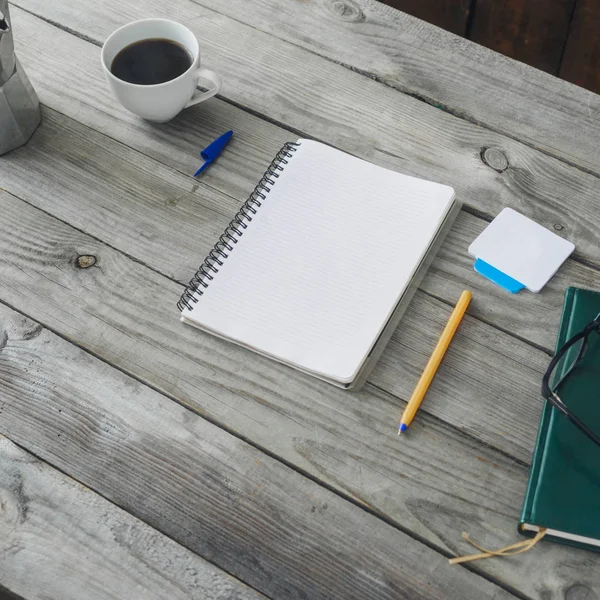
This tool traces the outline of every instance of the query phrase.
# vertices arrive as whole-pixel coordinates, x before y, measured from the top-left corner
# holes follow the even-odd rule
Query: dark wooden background
[[[387,4],[509,56],[596,92],[600,94],[600,0],[382,0]]]

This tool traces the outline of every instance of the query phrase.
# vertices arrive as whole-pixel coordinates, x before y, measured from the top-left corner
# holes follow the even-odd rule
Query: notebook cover
[[[600,507],[600,448],[590,440],[547,402],[543,410],[520,522],[600,540],[600,520],[598,514]],[[561,387],[560,397],[586,424],[596,431],[600,431],[600,335],[592,334],[587,351],[581,363]],[[563,311],[557,342],[557,349],[567,340],[580,330],[600,313],[600,293],[571,287],[566,290]],[[598,547],[549,536],[555,541],[599,551]],[[556,377],[560,377],[562,373],[557,372]],[[528,535],[532,532],[522,532]]]

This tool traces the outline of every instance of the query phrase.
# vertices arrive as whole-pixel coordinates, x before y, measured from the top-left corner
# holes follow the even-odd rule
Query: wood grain
[[[358,396],[344,394],[193,331],[179,331],[173,304],[181,288],[152,271],[160,263],[171,277],[183,260],[195,265],[197,256],[176,257],[175,234],[190,215],[202,210],[193,241],[199,257],[213,240],[210,228],[224,217],[219,206],[237,202],[244,194],[227,199],[201,185],[196,192],[180,183],[189,180],[126,147],[129,136],[139,140],[158,156],[168,156],[173,133],[169,126],[157,129],[128,125],[130,121],[104,117],[98,103],[88,104],[70,96],[81,89],[60,80],[65,101],[58,105],[61,89],[49,87],[59,108],[83,120],[97,120],[99,129],[110,128],[125,142],[123,146],[57,115],[50,117],[58,133],[63,125],[67,135],[59,141],[76,144],[55,162],[64,166],[54,173],[42,167],[46,182],[30,168],[44,163],[41,150],[10,155],[2,185],[17,186],[29,201],[89,232],[132,250],[131,256],[152,268],[146,268],[105,245],[18,202],[13,216],[8,198],[2,228],[6,230],[0,298],[33,313],[56,331],[227,427],[361,502],[365,502],[434,543],[454,549],[456,520],[463,529],[476,520],[480,539],[489,545],[511,541],[501,537],[513,529],[525,477],[524,468],[496,488],[496,473],[487,466],[458,485],[452,461],[423,481],[421,470],[407,477],[406,466],[422,452],[421,437],[404,460],[388,437],[401,408],[394,397],[371,386]],[[446,451],[448,431],[465,446],[450,455],[456,464],[478,462],[481,438],[526,462],[529,456],[540,407],[537,388],[546,356],[509,336],[472,319],[465,321],[469,350],[462,342],[441,383],[445,390],[432,390],[432,412],[450,412],[449,422],[456,431],[423,415],[423,434],[439,437],[428,463],[437,464]],[[397,333],[390,350],[398,358],[380,365],[375,382],[409,392],[427,356],[427,338],[419,347],[404,341],[443,321],[447,306],[420,293],[405,327]],[[536,562],[515,564],[501,561],[477,567],[532,597],[558,597],[580,577],[589,578],[591,569],[581,561],[569,573],[560,569],[572,552],[561,548],[547,563],[560,575],[549,583],[541,575],[531,577]],[[482,357],[490,372],[484,389],[490,388],[489,397],[481,398],[482,379],[471,379],[473,357],[471,345],[484,339],[486,352],[498,353]],[[288,133],[273,124],[255,128],[260,119],[247,114],[245,144],[272,144],[272,132]],[[472,508],[482,491],[473,482],[485,482],[488,496],[498,496],[498,489],[511,491],[512,509]],[[520,305],[496,301],[477,306],[478,315],[501,320],[495,311],[504,311],[508,330]],[[461,249],[458,265],[468,265],[463,243],[484,221],[464,214],[458,238]],[[516,430],[505,431],[499,426],[505,408],[495,409],[492,403],[506,396],[513,404],[510,418],[522,419]],[[452,290],[457,284],[451,267],[435,268],[430,275],[439,289]],[[518,373],[518,398],[500,382],[499,367]],[[76,268],[78,256],[96,256],[96,265],[87,269]],[[90,45],[79,40],[75,53],[86,66]],[[57,42],[54,59],[59,62],[60,41],[69,37],[47,25]],[[266,153],[251,161],[260,172],[273,153]],[[131,221],[134,206],[144,213],[138,232]],[[172,151],[181,155],[194,144],[190,137]],[[173,219],[170,215],[182,208],[179,194],[193,205]],[[594,271],[577,264],[573,271],[595,279]],[[454,387],[459,392],[455,410],[446,393]],[[481,163],[479,169],[495,178],[504,175]],[[225,185],[246,192],[244,178]],[[552,294],[552,310],[558,310],[560,293]],[[424,499],[433,496],[437,488],[436,501],[422,509]],[[51,148],[49,129],[40,148]],[[505,179],[487,194],[502,193]],[[431,149],[420,154],[422,161],[436,153]],[[379,154],[393,166],[400,159]],[[171,245],[165,259],[158,258],[162,248]],[[243,153],[230,163],[244,165]],[[551,339],[552,327],[538,335]],[[404,505],[411,487],[414,501]],[[215,101],[215,116],[225,103]],[[245,113],[229,106],[231,116]],[[408,365],[400,377],[397,364]],[[473,439],[462,438],[461,429],[472,435]],[[186,128],[185,114],[177,127]],[[543,308],[547,300],[534,299]]]
[[[44,122],[33,143],[4,159],[4,185],[20,196],[82,229],[135,256],[180,281],[187,281],[203,256],[264,170],[274,153],[267,154],[269,147],[275,148],[285,138],[286,132],[267,124],[263,126],[253,117],[248,117],[242,140],[234,139],[222,160],[228,163],[221,169],[221,159],[208,173],[209,177],[197,183],[133,152],[128,153],[118,144],[52,112],[44,112]],[[462,215],[459,227],[454,229],[431,274],[423,284],[425,290],[450,302],[454,301],[464,284],[468,284],[482,301],[473,308],[473,313],[491,323],[548,349],[553,348],[555,331],[561,313],[563,289],[569,284],[592,287],[598,282],[595,271],[575,262],[569,262],[541,295],[519,295],[507,303],[502,291],[487,283],[474,273],[466,248],[485,226],[485,222],[469,215]],[[481,163],[485,184],[492,186],[487,194],[502,194],[505,189],[503,176]],[[249,145],[253,138],[265,141],[261,154],[249,168],[241,144]],[[170,141],[181,144],[177,128],[161,143],[154,141],[152,147],[168,155]],[[67,46],[68,41],[80,41],[65,34],[64,38],[58,39],[81,57],[90,44]],[[226,185],[227,172],[242,173],[248,171],[239,189],[237,184]],[[219,103],[211,114],[222,118],[221,109],[230,112],[228,104]],[[215,191],[213,185],[237,196],[238,202]],[[65,103],[61,108],[78,114],[77,110]],[[103,187],[95,185],[98,173],[103,178]],[[194,160],[191,144],[187,151],[187,159]],[[178,231],[178,244],[173,244],[173,231]],[[129,226],[132,219],[137,223],[133,231]],[[89,156],[85,163],[80,160],[81,154]],[[193,117],[185,122],[194,125]],[[497,151],[494,155],[505,156]]]
[[[324,598],[371,599],[442,599],[457,596],[469,599],[507,599],[515,597],[467,570],[453,568],[442,555],[215,426],[40,327],[40,325],[2,306],[0,319],[6,340],[0,356],[0,384],[2,391],[0,427],[21,444],[180,543],[277,600]],[[88,547],[93,541],[109,549],[102,538],[116,536],[115,546],[137,538],[134,527],[120,527],[109,509],[99,527],[86,519],[87,502],[52,510],[53,503],[61,500],[54,495],[47,507],[27,477],[10,467],[0,481],[15,480],[9,488],[20,491],[20,498],[8,495],[4,522],[14,543],[29,527],[39,535],[52,530],[61,521],[77,520],[63,535],[76,538],[70,543]],[[158,574],[146,577],[148,585],[162,577]],[[115,562],[125,553],[112,554]]]
[[[187,280],[225,220],[211,227],[203,217],[206,209],[229,217],[240,201],[244,200],[282,142],[290,137],[288,132],[217,100],[206,105],[210,122],[234,119],[241,132],[198,185],[132,153],[128,156],[103,136],[93,136],[88,131],[50,112],[36,142],[5,159],[6,173],[4,185],[56,215],[142,259],[150,252],[152,264],[181,281]],[[83,98],[72,99],[63,90],[79,90],[69,72],[55,65],[77,54],[80,67],[74,76],[78,78],[94,72],[96,50],[93,46],[16,9],[16,17],[31,58],[40,75],[49,74],[37,83],[43,98],[63,112],[88,121],[162,161],[180,166],[183,160],[191,172],[196,164],[193,136],[203,131],[195,113],[184,113],[176,124],[154,128],[117,109],[113,117],[106,117],[107,106],[114,105],[99,74],[83,79],[92,99],[101,99],[98,105],[83,104]],[[472,273],[471,259],[464,250],[485,225],[483,221],[464,215],[459,237],[452,237],[448,252],[442,251],[443,262],[434,266],[441,276],[428,277],[424,289],[452,303],[465,281],[482,297],[480,317],[550,350],[562,304],[562,290],[570,283],[593,287],[597,279],[594,271],[574,262],[568,265],[541,295],[511,298],[511,304],[506,303],[504,294]],[[552,165],[536,161],[540,153],[527,154],[520,163],[509,165],[506,153],[491,145],[469,169],[473,178],[455,177],[460,197],[495,197],[508,204],[523,179],[533,190]],[[561,188],[561,194],[573,195],[573,190],[582,191],[592,204],[597,194],[597,180],[568,169],[560,175],[572,175]],[[566,219],[541,219],[551,229],[557,228],[579,244],[581,231]],[[376,162],[414,173],[418,166],[378,154]],[[109,195],[97,190],[94,175],[101,171],[105,186],[114,186]],[[37,51],[37,44],[47,44],[55,61],[42,62],[46,54]],[[72,182],[63,176],[64,162],[77,172]],[[78,158],[87,151],[88,137],[93,147],[87,164]],[[134,213],[141,235],[127,228]],[[539,220],[541,216],[530,197],[527,202]],[[172,231],[181,232],[177,246],[172,244]],[[234,197],[238,203],[214,191],[215,187]],[[125,223],[115,223],[121,212],[126,216]],[[92,211],[99,211],[99,218],[88,218]],[[180,134],[187,129],[193,132],[189,138]],[[535,177],[529,169],[539,172]],[[107,155],[102,149],[111,148]]]
[[[467,31],[467,24],[472,0],[385,0],[385,4],[389,5],[395,8],[460,36],[464,36]],[[341,16],[350,12],[352,6],[345,2],[331,5],[333,9],[337,8]]]
[[[575,0],[530,0],[525,2],[521,0],[477,0],[475,7],[470,34],[470,39],[491,49],[549,73],[557,74],[561,63],[563,49],[568,35],[572,12],[575,5]]]
[[[5,185],[30,202],[101,238],[163,273],[181,281],[186,281],[227,223],[236,206],[235,202],[202,185],[193,193],[188,179],[58,115],[47,111],[42,127],[31,145],[7,158]],[[535,296],[522,295],[506,303],[504,294],[474,274],[466,248],[486,224],[471,215],[463,215],[423,285],[424,289],[453,303],[465,281],[474,288],[476,298],[471,311],[480,318],[551,349],[562,305],[562,292],[568,282],[592,287],[598,283],[597,273],[572,261],[543,295]],[[528,460],[533,442],[531,430],[536,427],[539,379],[548,359],[538,352],[530,371],[513,375],[526,390],[528,417],[514,416],[515,430],[507,436],[501,423],[507,416],[492,397],[483,399],[491,405],[485,413],[490,419],[483,424],[469,409],[471,401],[480,396],[481,381],[472,380],[470,360],[480,358],[470,353],[461,358],[457,371],[451,370],[450,392],[464,399],[464,414],[454,417],[446,401],[447,387],[432,390],[431,405],[444,417],[489,443],[495,444],[523,460]],[[415,325],[409,329],[408,338],[424,339],[420,349],[393,342],[372,379],[375,384],[402,397],[409,395],[446,316],[444,307],[433,302],[437,316],[434,320],[427,309],[414,312]],[[484,356],[484,362],[496,372],[497,394],[510,397],[513,388],[500,382],[503,370],[496,367],[498,358],[493,352]],[[528,347],[518,343],[518,353],[528,366],[530,356]],[[51,184],[64,169],[69,164],[69,189],[65,189],[66,178],[58,177],[58,185]],[[458,393],[465,379],[473,382],[466,396]],[[104,182],[102,188],[96,192],[95,178],[99,173]],[[179,232],[177,244],[173,244],[173,231]],[[429,323],[426,334],[421,333],[423,323]],[[511,373],[519,369],[519,364],[512,364]],[[88,156],[83,164],[78,158],[84,154]],[[502,336],[508,348],[513,342]]]
[[[195,0],[195,2],[332,60],[359,70],[395,88],[418,96],[433,104],[469,120],[505,134],[599,174],[600,164],[595,141],[600,135],[600,96],[582,89],[469,41],[457,37],[374,0],[325,0],[321,2],[279,2],[275,0],[255,0],[250,11],[245,0]],[[215,17],[203,12],[196,15],[203,34]],[[58,7],[52,6],[52,13],[61,21],[70,11],[66,6],[60,15]],[[37,9],[50,4],[40,0],[26,0],[28,6]]]
[[[5,209],[0,249],[3,258],[0,299],[27,312],[52,329],[92,353],[282,459],[435,544],[455,552],[460,541],[457,533],[467,527],[491,544],[506,543],[506,531],[513,532],[526,479],[526,469],[505,456],[511,454],[528,462],[541,407],[538,390],[540,374],[547,360],[543,354],[467,317],[438,379],[411,430],[415,432],[413,442],[399,445],[394,429],[404,403],[371,385],[357,393],[344,392],[177,322],[174,304],[181,287],[120,253],[2,192],[0,198]],[[401,347],[417,330],[419,334],[398,357],[388,378],[400,390],[409,393],[429,355],[429,333],[420,334],[424,323],[443,321],[448,307],[419,293],[390,347]],[[527,562],[484,561],[476,567],[536,599],[550,587],[543,581],[544,574]],[[22,436],[17,441],[24,444],[36,418],[20,415],[5,426],[13,436],[18,423],[23,423]],[[473,374],[474,348],[481,352],[476,358],[490,366],[484,385]],[[82,255],[96,257],[95,265],[87,269],[78,268],[76,258]],[[567,558],[563,547],[550,561],[557,572]],[[426,416],[439,410],[450,414],[448,426]],[[52,434],[30,449],[38,455],[52,439]],[[550,588],[555,593],[571,579],[554,580]],[[464,334],[479,340],[480,345],[464,344]],[[482,445],[460,433],[464,430],[487,443]],[[391,366],[384,353],[379,373]],[[111,462],[103,464],[108,473],[118,468]],[[458,393],[448,397],[447,386],[454,386]],[[43,456],[58,467],[55,456]],[[84,382],[85,389],[103,387]],[[490,449],[497,443],[505,454]],[[78,476],[64,464],[60,467]]]
[[[138,118],[120,105],[106,84],[99,62],[99,48],[12,6],[11,11],[17,36],[18,53],[44,104],[89,126],[174,168],[188,177],[196,171],[201,161],[199,152],[218,136],[229,129],[234,129],[234,136],[227,149],[202,177],[201,181],[243,200],[264,171],[265,161],[269,162],[282,145],[298,136],[284,128],[279,127],[217,98],[189,109],[167,124],[150,124]],[[70,64],[68,69],[62,68],[63,64]],[[101,19],[102,11],[94,17]]]
[[[101,313],[106,321],[120,323],[124,317],[127,330],[145,340],[149,334],[155,345],[185,355],[191,339],[197,344],[198,331],[176,323],[175,303],[183,288],[172,281],[187,281],[228,223],[234,211],[234,201],[199,183],[197,191],[190,190],[189,179],[64,117],[45,111],[44,123],[27,149],[12,154],[6,161],[4,185],[31,204],[100,239],[148,266],[154,273],[150,282],[141,282],[149,268],[137,270],[127,302],[117,303],[112,294],[122,297],[129,270],[134,265],[127,261],[117,268],[116,281],[102,280],[98,297],[83,298],[84,318]],[[457,347],[457,364],[449,358],[445,364],[453,396],[459,389],[461,411],[446,402],[445,389],[431,388],[429,406],[442,408],[442,412],[453,424],[523,460],[528,460],[534,442],[530,429],[535,428],[541,404],[539,400],[539,380],[549,359],[543,352],[473,319],[473,336],[497,343],[480,357],[471,354],[469,348]],[[447,318],[449,309],[441,302],[421,293],[372,376],[371,382],[404,398],[408,397]],[[480,232],[486,223],[465,214],[466,231],[456,227],[440,255],[448,257],[444,263],[434,262],[425,289],[440,292],[447,303],[456,302],[456,288],[464,285],[463,273],[485,292],[472,303],[472,314],[501,325],[505,316],[516,329],[514,308],[510,305],[497,317],[489,309],[501,305],[491,285],[475,276],[465,243],[474,228]],[[78,255],[97,257],[94,266],[79,273],[105,272],[106,250],[102,244],[93,251],[69,249],[69,261],[75,263]],[[473,375],[471,361],[475,357],[491,367],[497,365],[489,382],[490,393],[482,396],[479,377]],[[43,273],[42,280],[58,284],[58,295],[75,288],[68,278],[63,282],[62,266]],[[513,398],[513,380],[518,383],[528,401],[523,406],[512,400],[500,408],[495,397]],[[138,357],[157,350],[144,344],[126,359],[127,368],[138,372]],[[169,360],[168,367],[187,380],[196,367],[193,361],[178,365]],[[148,310],[145,297],[160,298],[159,305],[148,308],[157,312],[140,322],[140,309]],[[116,338],[115,345],[106,356],[121,365],[125,356]],[[527,314],[536,328],[535,310],[550,306],[543,298],[538,306],[529,308]],[[42,287],[37,293],[46,299],[37,305],[45,313],[44,303],[56,293]],[[32,300],[24,289],[24,295],[10,303],[30,307]],[[87,329],[84,342],[75,334],[76,343],[99,343]],[[555,311],[559,312],[563,301],[560,290],[553,297]],[[270,377],[274,382],[289,370],[279,367]],[[304,378],[290,374],[305,395]],[[150,367],[137,375],[156,380]],[[5,246],[21,243],[8,232]],[[218,396],[223,382],[217,377],[213,394]],[[482,408],[486,419],[471,410],[474,403]],[[505,360],[515,352],[524,363]],[[184,336],[173,340],[173,326]],[[210,342],[203,349],[210,364]],[[56,264],[63,265],[66,258],[59,253]],[[243,352],[231,349],[238,358],[243,363]],[[69,177],[58,176],[67,164]],[[229,355],[221,369],[230,370]],[[231,415],[219,415],[230,426]],[[96,177],[102,178],[103,186],[97,190]],[[32,268],[26,263],[18,263],[26,272]],[[22,273],[16,270],[16,283],[21,281]],[[173,206],[172,197],[185,199]],[[64,302],[72,303],[68,291]],[[551,328],[545,332],[549,339],[553,334]],[[502,433],[509,424],[512,432]],[[115,315],[102,302],[108,302]],[[271,389],[278,395],[278,385]],[[346,398],[344,393],[332,398]],[[596,271],[590,278],[598,280]],[[182,390],[179,382],[174,389]]]
[[[4,437],[0,438],[0,580],[14,592],[29,600],[55,599],[68,600],[142,598],[152,599],[259,600],[265,597],[75,481],[34,457]],[[25,336],[41,333],[38,326],[5,309],[0,312],[0,326],[10,329],[12,334]],[[22,338],[21,348],[12,347],[9,352],[16,352],[19,358],[11,363],[16,366],[20,361],[31,361],[32,356]],[[0,357],[4,390],[16,376],[13,372],[7,378],[5,357]],[[0,413],[6,408],[8,395],[3,394]],[[70,433],[63,429],[56,439]],[[54,408],[58,416],[63,409],[59,406]],[[35,360],[44,360],[39,354]]]
[[[577,0],[575,9],[559,73],[560,77],[580,86],[585,87],[600,94],[600,40],[598,33],[600,26],[600,3],[594,0]]]
[[[186,283],[239,206],[240,201],[216,190],[203,179],[196,182],[172,169],[145,157],[51,110],[44,109],[44,122],[29,145],[3,159],[3,186],[29,202],[138,259],[177,281]],[[485,281],[472,270],[473,259],[467,253],[468,246],[488,222],[463,212],[422,285],[425,291],[450,303],[454,302],[465,285],[474,291],[477,300],[470,309],[471,314],[493,325],[549,350],[553,347],[556,330],[562,309],[563,291],[569,284],[592,288],[599,283],[598,272],[575,261],[569,261],[540,295],[520,294],[507,301],[503,291]],[[231,169],[244,168],[244,160],[236,151],[227,156]],[[256,182],[272,157],[265,156],[263,164],[257,165]],[[246,183],[248,194],[254,182]],[[102,186],[97,185],[98,176],[103,180]]]
[[[562,226],[561,234],[576,241],[578,256],[600,265],[600,248],[595,240],[600,218],[596,206],[600,180],[519,143],[467,123],[321,58],[219,15],[214,21],[195,19],[190,24],[207,44],[212,40],[213,67],[230,73],[230,99],[285,122],[287,126],[307,133],[370,161],[408,173],[452,185],[461,199],[479,212],[494,216],[505,206],[510,206],[550,228],[557,224]],[[157,131],[149,125],[134,125],[138,130],[134,138],[128,134],[131,116],[106,117],[102,105],[107,102],[115,112],[116,100],[111,100],[97,65],[97,49],[15,9],[16,24],[22,32],[21,55],[26,68],[38,86],[43,102],[138,149],[136,141],[145,129],[145,146],[152,145],[154,157],[159,152],[168,164],[179,168],[168,140],[178,137],[180,129],[190,122],[197,131],[202,106],[186,115],[171,130],[168,124]],[[84,17],[82,0],[80,9],[69,12],[63,3],[44,3],[41,9],[53,19],[65,18],[65,25],[93,36],[96,30],[111,30],[117,14],[122,22],[135,14],[123,14],[109,4],[97,19]],[[257,148],[251,148],[254,139],[248,123],[244,131],[244,152],[237,163],[251,162],[261,174],[276,150],[265,156],[260,168],[255,159],[270,128],[260,127],[256,135]],[[70,60],[73,55],[80,57],[80,70],[86,73],[83,98],[74,102],[64,89],[80,89],[69,75],[56,75],[56,65]],[[223,39],[238,38],[253,48],[249,66],[244,65],[223,46]],[[505,155],[510,166],[501,173],[483,163],[481,157],[484,148],[494,148]],[[297,68],[284,79],[270,77],[270,70],[284,71],[287,64],[297,64]],[[256,176],[235,194],[243,200],[256,182]],[[189,0],[174,0],[173,10],[189,10]],[[143,0],[149,14],[161,10],[149,0]],[[195,145],[186,160],[195,165],[198,149]],[[270,91],[256,87],[250,76],[265,82]],[[52,59],[48,65],[41,62],[40,55],[45,50]],[[220,187],[221,182],[206,178],[207,183]],[[215,170],[214,175],[226,179],[227,173]],[[298,135],[287,131],[287,139],[295,139]],[[278,142],[285,132],[280,129],[276,135]],[[174,148],[181,148],[183,142],[175,141]],[[44,85],[49,85],[51,93],[44,93]],[[209,172],[211,179],[217,164]]]
[[[31,144],[5,158],[3,185],[34,205],[101,239],[170,278],[187,282],[237,208],[236,201],[199,182],[194,184],[187,178],[63,116],[44,110],[44,121]],[[520,295],[507,304],[505,293],[476,275],[466,248],[485,226],[485,222],[471,215],[462,214],[421,287],[426,291],[452,304],[466,283],[476,293],[470,311],[473,316],[551,349],[562,306],[563,291],[567,284],[598,285],[598,272],[571,261],[541,295]],[[535,428],[539,403],[538,396],[539,378],[548,360],[541,351],[531,355],[529,347],[479,323],[474,330],[485,339],[497,338],[509,349],[515,344],[516,352],[531,369],[523,374],[519,364],[511,363],[511,377],[522,382],[528,402],[526,416],[520,413],[514,415],[515,430],[507,437],[497,429],[505,419],[492,396],[475,401],[489,403],[484,424],[468,407],[480,395],[480,381],[473,381],[470,360],[479,357],[468,353],[461,357],[456,370],[449,371],[452,395],[460,390],[465,380],[472,381],[464,397],[464,414],[454,416],[447,410],[446,389],[433,386],[431,407],[442,407],[441,416],[524,460],[528,460],[533,441],[530,427]],[[421,296],[424,308],[414,307],[412,326],[398,332],[393,340],[423,340],[419,346],[393,341],[372,378],[373,383],[402,397],[408,396],[447,317],[446,308],[441,304]],[[482,360],[495,370],[495,394],[510,397],[513,391],[495,362],[503,363],[505,351],[484,353]],[[174,307],[165,304],[164,322],[166,328],[175,315]],[[140,304],[133,301],[130,308],[132,317]],[[100,189],[96,184],[97,176],[104,181]],[[433,306],[433,317],[427,305]]]

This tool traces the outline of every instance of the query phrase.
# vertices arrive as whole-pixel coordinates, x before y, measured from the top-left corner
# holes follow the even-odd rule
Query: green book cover
[[[600,448],[547,402],[543,410],[519,527],[522,532],[528,534],[540,527],[548,528],[546,537],[564,543],[600,551]],[[564,403],[592,429],[600,434],[600,335],[592,332],[586,353],[576,369],[560,387],[559,394]],[[556,349],[581,330],[600,313],[600,293],[571,287],[567,289]],[[565,370],[568,365],[562,360]],[[556,378],[563,374],[557,371]]]

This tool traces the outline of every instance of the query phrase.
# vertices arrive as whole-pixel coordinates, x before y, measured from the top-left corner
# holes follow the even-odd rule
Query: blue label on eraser
[[[475,271],[511,293],[516,293],[523,289],[525,286],[516,280],[481,259],[476,259],[474,266]]]

